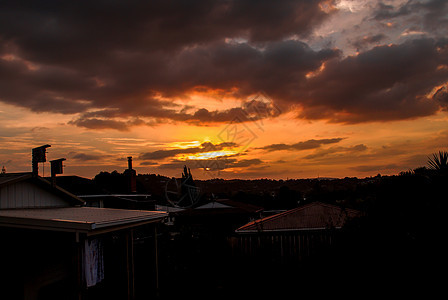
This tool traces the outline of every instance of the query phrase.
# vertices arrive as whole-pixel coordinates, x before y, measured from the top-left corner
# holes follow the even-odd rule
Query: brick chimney
[[[125,170],[124,173],[127,179],[128,192],[132,193],[136,193],[137,192],[136,181],[136,172],[132,167],[132,156],[128,156],[130,157],[127,157],[128,161],[128,169]]]

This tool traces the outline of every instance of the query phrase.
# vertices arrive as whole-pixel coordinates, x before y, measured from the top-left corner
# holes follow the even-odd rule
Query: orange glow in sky
[[[14,5],[6,6],[2,12],[6,17],[0,33],[0,168],[4,166],[7,172],[31,171],[31,148],[49,143],[48,160],[66,158],[64,174],[91,178],[100,172],[127,169],[126,158],[132,155],[136,172],[179,177],[185,164],[196,178],[262,178],[363,177],[397,173],[423,166],[431,154],[448,148],[448,48],[446,19],[448,4],[435,1],[378,0],[338,1],[303,1],[267,2],[252,9],[251,2],[211,1],[205,10],[202,2],[190,1],[181,12],[167,5],[158,7],[151,1],[132,6],[105,4],[99,27],[97,17],[81,4],[78,11],[67,9],[65,1],[59,4],[61,9],[47,10],[31,5],[26,10],[29,18],[23,19],[23,12]],[[41,165],[41,174],[48,175],[49,163]]]

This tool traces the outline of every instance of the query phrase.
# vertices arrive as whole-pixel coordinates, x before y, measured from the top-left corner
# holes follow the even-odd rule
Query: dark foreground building
[[[0,259],[2,277],[1,286],[2,299],[129,299],[146,298],[155,294],[158,286],[157,251],[157,225],[166,216],[164,212],[84,207],[84,201],[33,173],[0,174],[0,234],[2,241],[0,249]]]

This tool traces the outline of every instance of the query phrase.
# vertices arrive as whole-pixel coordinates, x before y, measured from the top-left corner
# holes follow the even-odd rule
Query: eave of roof
[[[109,229],[118,229],[123,226],[131,227],[154,222],[158,222],[168,215],[167,213],[155,211],[131,210],[104,208],[82,207],[66,207],[64,208],[18,209],[0,210],[0,226],[59,231],[63,231],[87,233],[94,233],[97,231]]]
[[[90,195],[79,195],[76,197],[83,198],[94,198],[113,197],[151,197],[151,194],[94,194]]]

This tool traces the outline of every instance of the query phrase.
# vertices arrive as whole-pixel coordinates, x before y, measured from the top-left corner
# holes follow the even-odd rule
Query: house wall
[[[25,208],[48,207],[65,207],[70,206],[68,202],[65,201],[56,195],[47,191],[32,183],[25,181],[15,183],[3,186],[0,189],[0,209]]]

